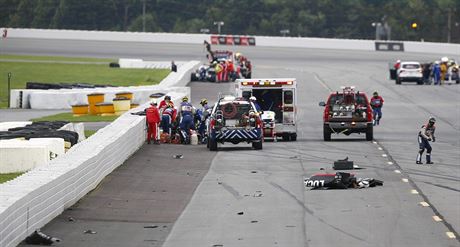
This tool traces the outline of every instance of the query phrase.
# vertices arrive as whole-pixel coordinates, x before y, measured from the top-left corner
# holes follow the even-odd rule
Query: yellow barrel
[[[96,104],[104,102],[104,94],[100,93],[93,93],[87,95],[89,106],[89,110],[90,114],[94,115],[98,114]]]
[[[120,115],[129,110],[131,106],[131,102],[128,98],[124,97],[118,97],[113,99],[113,103],[114,109],[116,115]]]
[[[131,103],[131,109],[135,108],[139,106],[139,104],[133,103]]]
[[[129,92],[120,92],[115,94],[116,96],[116,98],[125,97],[131,100],[133,99],[133,93]]]
[[[114,104],[110,103],[97,103],[96,106],[98,110],[99,114],[104,115],[110,115],[114,113]]]
[[[72,105],[72,111],[73,115],[77,116],[84,115],[88,114],[88,104],[79,104],[75,105]]]

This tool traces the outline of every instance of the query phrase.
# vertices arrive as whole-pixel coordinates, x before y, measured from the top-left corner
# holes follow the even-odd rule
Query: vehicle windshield
[[[243,103],[237,102],[222,102],[219,106],[217,110],[223,111],[222,112],[222,113],[225,119],[240,119],[245,115],[247,116],[252,109],[251,105],[247,102]]]
[[[420,65],[418,64],[404,64],[403,63],[402,68],[407,69],[419,69],[420,67]]]
[[[343,94],[334,94],[336,95],[331,95],[329,102],[329,105],[333,105],[352,104],[363,105],[367,105],[366,99],[364,95],[362,94],[347,95],[346,94],[345,99]]]

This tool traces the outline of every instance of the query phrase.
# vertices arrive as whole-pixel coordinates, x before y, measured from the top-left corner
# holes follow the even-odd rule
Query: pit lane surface
[[[63,239],[62,246],[88,246],[88,242],[100,246],[160,246],[167,236],[164,246],[329,246],[336,244],[347,246],[460,246],[456,239],[450,239],[446,232],[456,232],[460,227],[460,177],[459,168],[460,152],[460,94],[458,85],[437,87],[408,84],[396,85],[387,79],[387,62],[400,58],[407,60],[434,60],[439,58],[432,55],[397,53],[387,53],[251,47],[240,49],[254,62],[254,77],[296,77],[298,81],[299,140],[295,142],[264,143],[263,151],[255,151],[244,145],[223,145],[217,154],[209,153],[205,147],[177,146],[145,146],[96,189],[75,206],[44,228],[45,232]],[[380,126],[374,128],[376,143],[363,141],[364,136],[334,137],[332,142],[322,142],[322,108],[316,105],[326,98],[329,91],[350,84],[369,94],[376,90],[385,98],[384,115]],[[62,41],[58,43],[38,41],[40,49],[26,48],[28,40],[15,43],[11,52],[23,52],[36,54],[121,57],[126,56],[162,60],[178,60],[195,59],[203,54],[201,46],[179,45],[164,45]],[[365,169],[354,171],[358,177],[372,177],[386,181],[383,187],[355,190],[311,190],[303,188],[303,177],[318,172],[324,167],[329,171],[333,161],[347,156]],[[416,137],[418,130],[431,114],[437,118],[437,142],[433,144],[433,165],[415,165],[415,158],[418,148]],[[184,184],[182,168],[168,157],[175,153],[184,153],[183,165],[201,163],[200,169],[190,166],[188,173],[201,170],[194,183],[186,186],[188,190],[169,189],[164,192],[176,200],[167,200],[140,188],[145,186],[160,187],[167,181],[176,185]],[[109,206],[99,203],[94,198],[100,193],[107,202],[129,200],[128,195],[135,194],[140,198],[149,197],[162,203],[139,201],[138,206],[156,213],[144,214],[133,205],[117,205],[125,212],[108,210]],[[217,91],[228,91],[230,84],[192,83],[192,98],[195,103],[203,96],[214,100]],[[123,183],[122,169],[129,171],[132,181],[141,176],[136,186],[127,186],[123,192],[111,188],[110,184],[119,188]],[[66,213],[83,211],[76,222],[68,222],[65,217]],[[99,234],[89,235],[81,232],[90,226]],[[139,165],[152,166],[151,170],[135,170]],[[158,226],[149,233],[146,223]],[[161,169],[170,169],[177,172],[160,173]],[[444,221],[436,222],[432,216],[440,216]],[[209,172],[199,181],[207,168],[210,164]],[[421,201],[429,203],[430,207],[422,207]],[[196,185],[198,186],[187,206],[187,201],[191,197]],[[165,180],[157,179],[159,172]],[[87,207],[93,212],[84,212]]]

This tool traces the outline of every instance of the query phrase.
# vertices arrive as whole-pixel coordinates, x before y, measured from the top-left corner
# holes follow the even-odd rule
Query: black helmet
[[[378,96],[378,92],[376,90],[373,94],[374,96]]]
[[[437,121],[436,120],[434,117],[430,117],[429,119],[429,123],[432,124],[433,124]]]
[[[171,97],[167,95],[167,96],[164,97],[165,100],[171,100]]]

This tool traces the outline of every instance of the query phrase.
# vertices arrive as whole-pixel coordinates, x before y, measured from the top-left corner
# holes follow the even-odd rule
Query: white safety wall
[[[86,89],[70,89],[48,90],[37,90],[23,89],[11,90],[11,97],[10,104],[11,108],[19,108],[20,94],[22,91],[22,108],[43,109],[71,109],[71,106],[77,104],[88,104],[87,95],[93,93],[104,93],[105,102],[112,102],[116,93],[129,91],[133,93],[134,101],[141,104],[149,101],[149,96],[154,93],[177,94],[189,94],[190,89],[185,87],[190,79],[190,73],[198,67],[200,63],[199,61],[190,61],[179,66],[177,72],[171,72],[167,77],[163,79],[159,85],[145,86],[119,87],[96,88]]]
[[[76,145],[62,158],[53,159],[48,166],[43,166],[32,170],[14,180],[0,185],[0,246],[14,246],[35,230],[43,226],[94,188],[103,178],[120,165],[143,144],[145,136],[145,118],[140,116],[132,115],[128,113],[121,116],[107,127],[102,129],[85,141]]]
[[[49,162],[49,165],[38,167],[13,180],[0,185],[0,247],[6,247],[15,246],[37,229],[42,227],[92,190],[109,174],[120,165],[142,146],[145,140],[145,117],[130,114],[134,112],[142,111],[148,106],[148,102],[137,108],[132,109],[84,141],[77,144],[64,156],[59,157]],[[190,88],[185,87],[189,79],[183,77],[195,67],[191,65],[188,70],[181,73],[173,73],[162,81],[161,86],[165,88],[172,87],[169,93],[173,101],[179,102],[183,96],[190,96]]]
[[[30,38],[53,39],[89,40],[102,41],[114,41],[164,43],[197,44],[202,44],[204,40],[210,41],[210,35],[202,34],[161,33],[123,32],[99,31],[65,30],[35,29],[22,29],[12,28],[8,30],[8,37],[15,38]],[[335,39],[324,38],[290,37],[254,36],[256,41],[256,46],[285,47],[313,48],[330,49],[363,50],[375,51],[375,40],[369,40]],[[415,52],[452,55],[458,55],[460,52],[460,44],[453,44],[426,42],[420,42],[402,41],[406,52]]]

